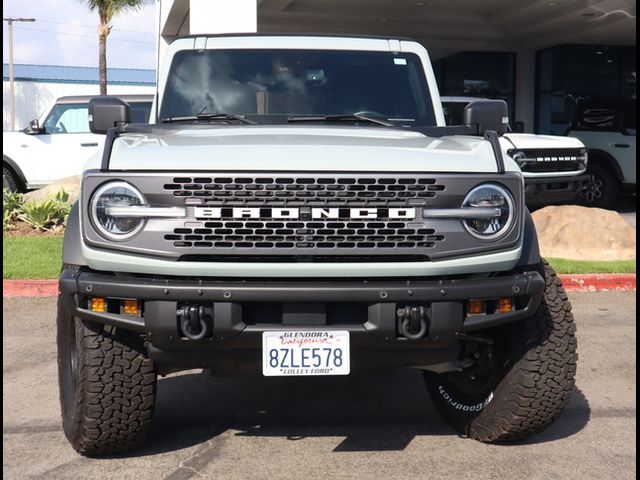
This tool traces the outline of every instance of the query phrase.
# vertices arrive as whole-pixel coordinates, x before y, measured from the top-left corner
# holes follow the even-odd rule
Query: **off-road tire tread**
[[[78,378],[75,413],[73,427],[67,435],[73,446],[80,454],[91,456],[110,454],[133,450],[141,446],[152,419],[156,386],[156,374],[153,363],[143,354],[144,348],[140,335],[133,332],[84,320],[76,322],[78,361]]]
[[[503,442],[519,440],[539,433],[556,420],[569,400],[574,389],[577,364],[577,344],[575,335],[576,329],[570,303],[557,275],[547,262],[542,261],[542,270],[546,284],[542,302],[534,316],[517,324],[521,332],[522,350],[508,372],[495,390],[493,399],[481,413],[466,425],[465,433],[468,437],[484,442]],[[438,409],[446,416],[456,415],[437,400]],[[432,396],[438,394],[431,388]]]
[[[5,178],[8,185],[8,189],[12,192],[16,192],[20,191],[20,183],[15,174],[11,169],[3,165],[3,187]]]

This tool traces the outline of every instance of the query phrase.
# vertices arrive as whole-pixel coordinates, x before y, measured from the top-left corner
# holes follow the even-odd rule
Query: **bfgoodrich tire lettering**
[[[139,335],[132,332],[75,318],[67,314],[59,299],[57,325],[58,362],[63,431],[75,450],[84,455],[92,456],[129,451],[140,446],[151,423],[156,387],[156,375],[153,364],[143,353],[143,343]]]
[[[434,374],[424,373],[428,388],[436,407],[448,422],[464,434],[472,438],[485,442],[510,441],[534,435],[549,426],[563,410],[574,388],[577,357],[576,348],[575,325],[571,311],[571,306],[556,274],[547,263],[543,262],[541,269],[545,277],[546,285],[543,300],[535,315],[528,319],[515,323],[496,336],[496,363],[483,388],[464,388],[456,377],[459,373]]]

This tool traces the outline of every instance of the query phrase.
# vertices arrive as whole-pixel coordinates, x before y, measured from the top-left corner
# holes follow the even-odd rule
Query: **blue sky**
[[[34,23],[14,23],[14,62],[56,65],[83,66],[98,66],[98,43],[96,31],[98,16],[96,12],[90,12],[82,0],[4,0],[3,5],[3,17],[29,17],[37,19]],[[107,63],[109,67],[155,68],[155,0],[149,0],[141,10],[127,12],[115,18],[112,23],[113,29],[107,40]],[[8,47],[7,24],[3,21],[3,62],[8,63]]]

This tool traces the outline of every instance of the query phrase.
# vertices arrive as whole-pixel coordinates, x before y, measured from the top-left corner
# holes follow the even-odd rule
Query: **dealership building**
[[[511,123],[520,122],[526,132],[564,134],[578,101],[588,98],[636,98],[636,0],[308,0],[158,0],[157,19],[160,36],[160,68],[164,51],[172,40],[180,36],[214,33],[260,32],[303,32],[410,37],[422,43],[429,51],[436,73],[441,95],[458,95],[504,99],[509,103]]]
[[[83,67],[27,64],[14,64],[15,129],[22,129],[32,120],[39,117],[58,97],[78,95],[99,95],[99,72],[97,67]],[[108,68],[108,92],[114,94],[151,94],[155,92],[156,79],[154,70],[123,68]],[[9,65],[3,63],[3,131],[14,129],[11,123],[10,98]]]

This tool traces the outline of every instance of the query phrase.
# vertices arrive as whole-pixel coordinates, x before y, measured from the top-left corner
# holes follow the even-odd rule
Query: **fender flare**
[[[540,254],[537,234],[531,214],[528,209],[525,209],[523,240],[522,253],[517,265],[518,266],[525,266],[538,265],[542,260]]]
[[[78,201],[76,201],[72,206],[67,221],[63,242],[62,262],[65,264],[80,266],[86,266],[87,264],[86,260],[82,257],[82,238],[80,229]]]
[[[608,152],[598,149],[589,149],[588,154],[589,156],[587,164],[587,173],[588,171],[588,167],[590,162],[599,163],[603,163],[612,170],[620,182],[624,182],[624,176],[618,162],[615,157]],[[592,157],[594,157],[592,161]]]

